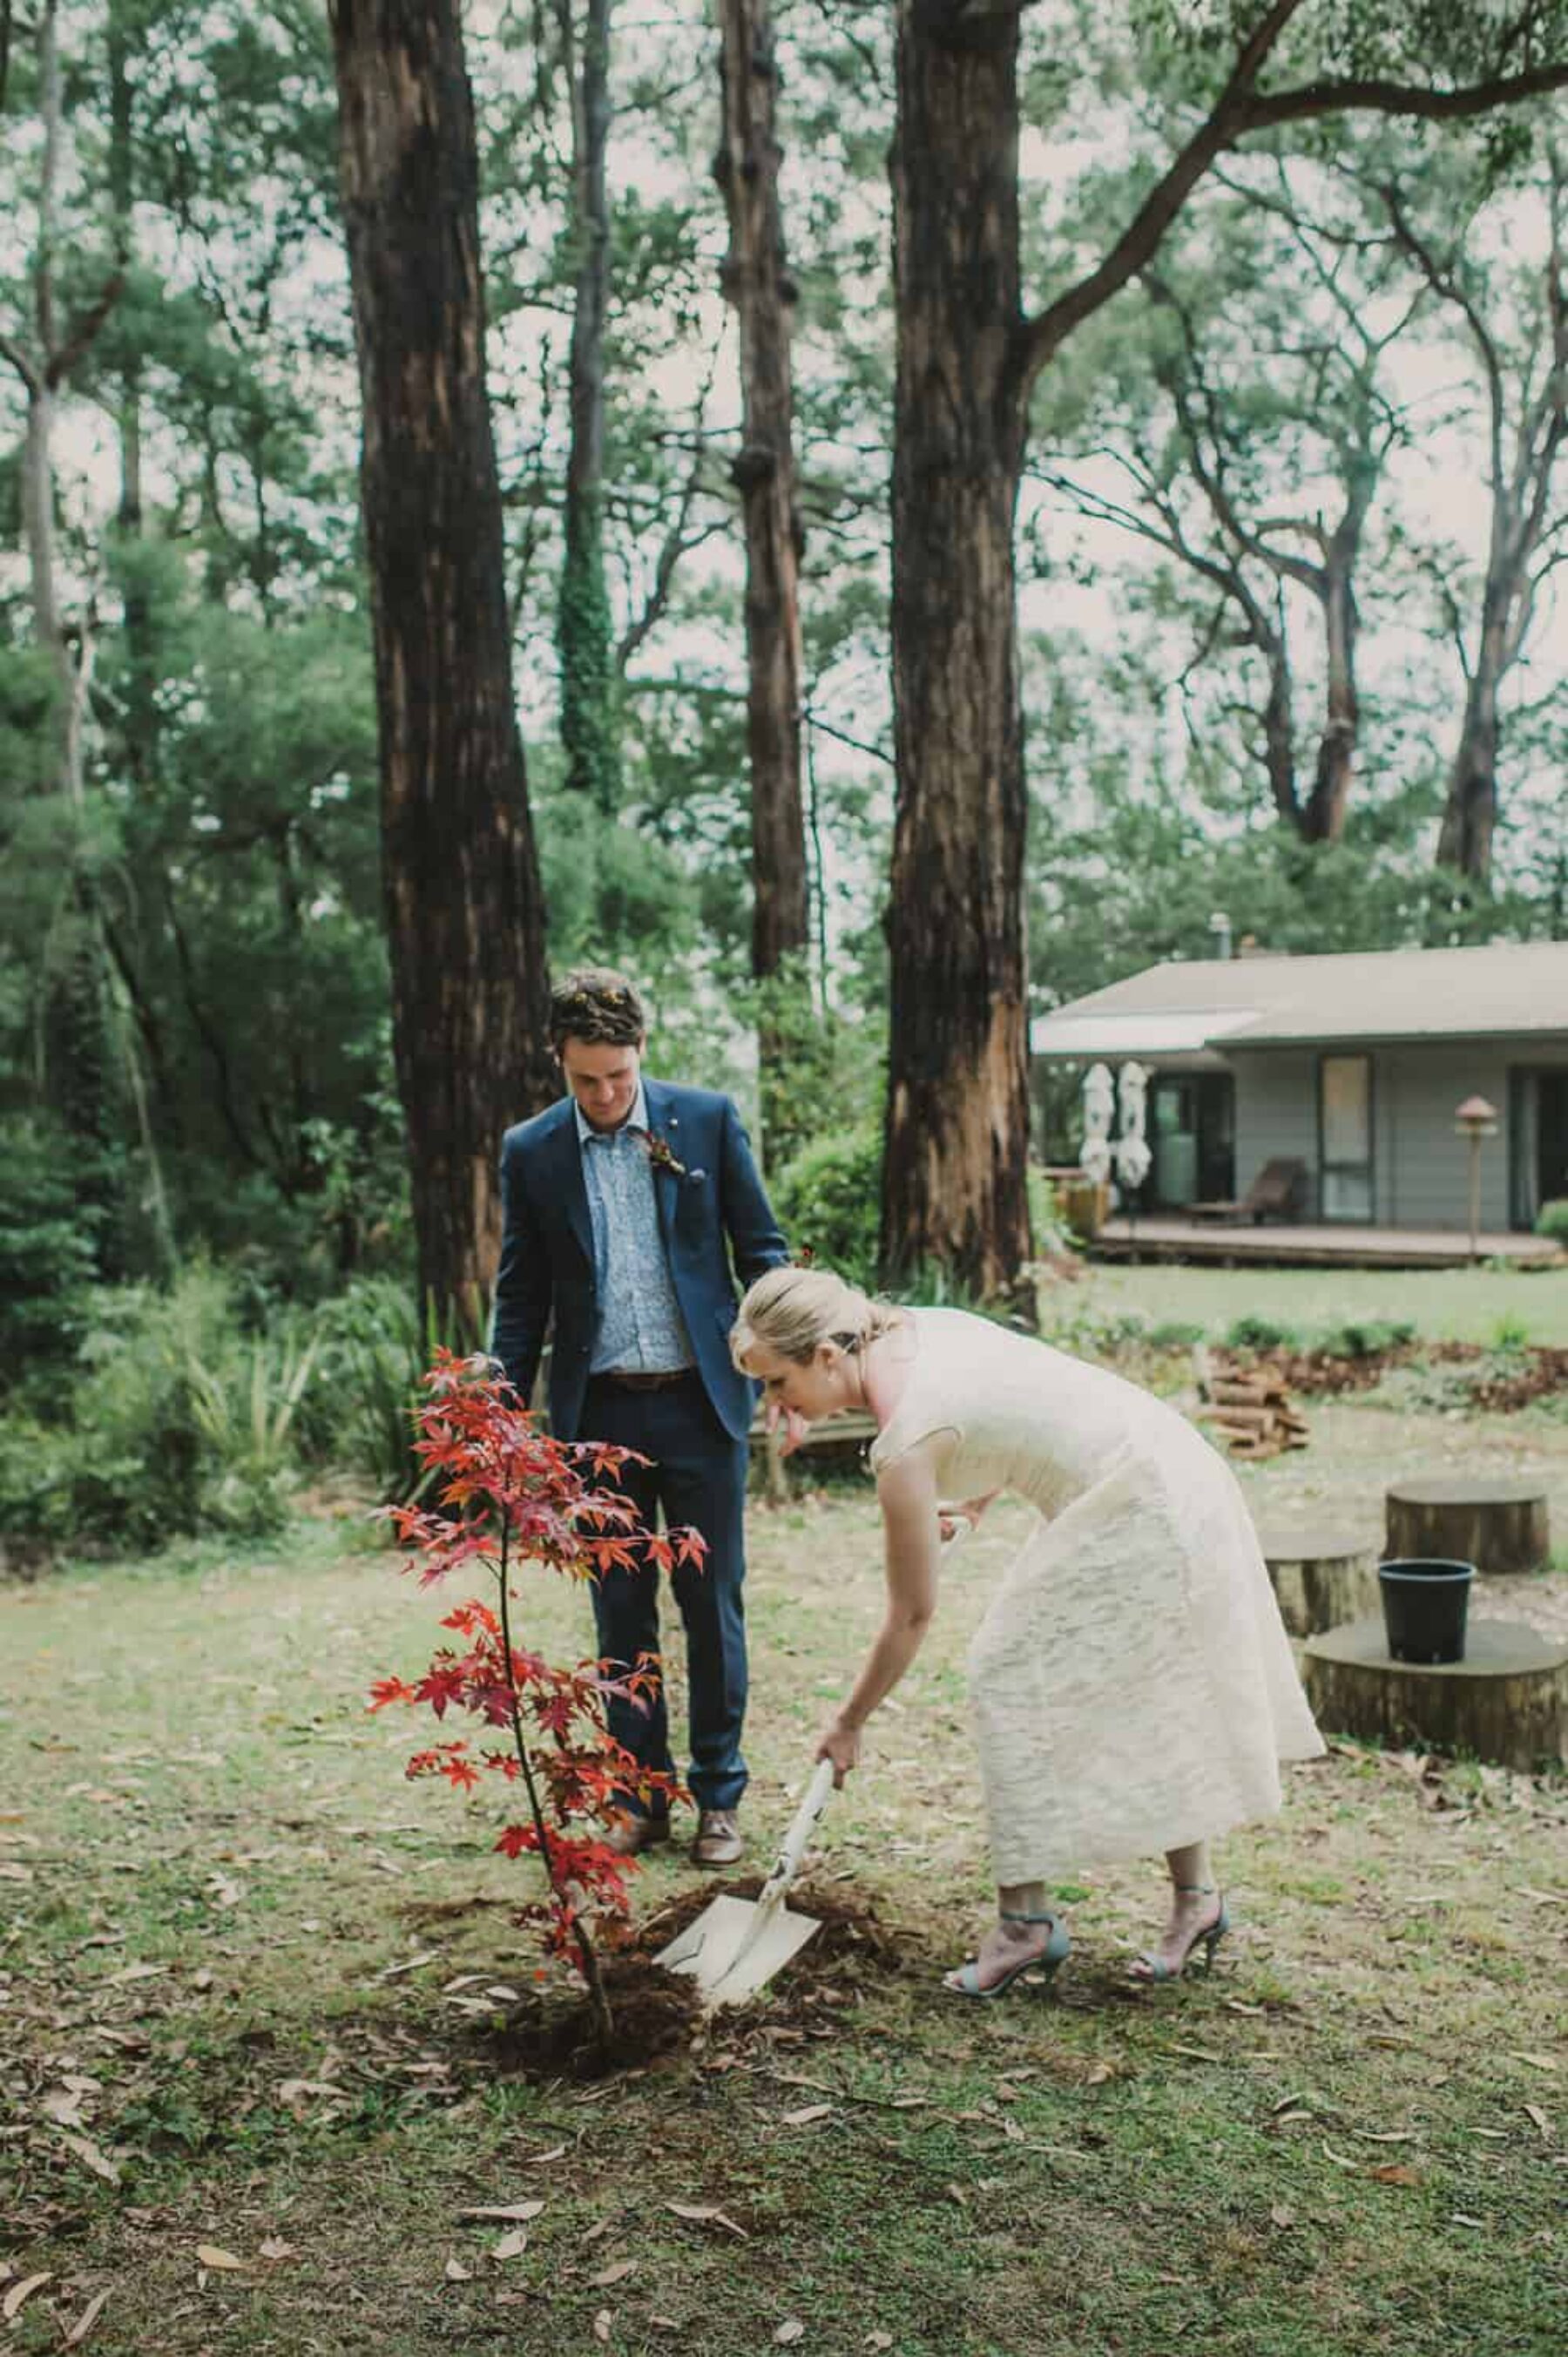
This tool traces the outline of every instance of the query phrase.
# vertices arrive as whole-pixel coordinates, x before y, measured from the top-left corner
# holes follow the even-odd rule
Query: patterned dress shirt
[[[611,1132],[595,1131],[578,1106],[575,1115],[594,1241],[599,1320],[589,1372],[596,1374],[608,1371],[666,1372],[693,1366],[694,1355],[671,1278],[658,1214],[653,1168],[648,1153],[649,1114],[641,1082],[626,1124]]]

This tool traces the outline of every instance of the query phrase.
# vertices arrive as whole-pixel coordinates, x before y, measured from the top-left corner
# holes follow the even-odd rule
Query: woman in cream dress
[[[946,1986],[964,1996],[996,1996],[1025,1971],[1058,1964],[1069,1946],[1047,1886],[1081,1862],[1163,1851],[1173,1882],[1170,1914],[1157,1944],[1133,1967],[1144,1981],[1174,1978],[1200,1945],[1208,1961],[1229,1923],[1207,1846],[1213,1835],[1280,1809],[1280,1760],[1315,1757],[1323,1748],[1301,1690],[1252,1525],[1234,1477],[1204,1438],[1174,1410],[1120,1377],[972,1314],[876,1305],[826,1270],[777,1268],[748,1289],[731,1341],[736,1359],[793,1424],[865,1407],[880,1427],[870,1455],[885,1525],[887,1612],[852,1690],[819,1741],[840,1782],[857,1761],[862,1726],[914,1660],[936,1605],[940,1541],[1005,1490],[1028,1501],[1039,1517],[1006,1573],[970,1650],[970,1695],[999,1898],[998,1921]]]

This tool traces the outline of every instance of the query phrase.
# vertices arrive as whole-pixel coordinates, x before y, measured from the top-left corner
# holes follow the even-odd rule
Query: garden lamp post
[[[1472,1263],[1478,1257],[1481,1188],[1480,1158],[1483,1139],[1498,1135],[1498,1109],[1477,1093],[1467,1098],[1455,1109],[1455,1134],[1469,1139],[1469,1255]]]

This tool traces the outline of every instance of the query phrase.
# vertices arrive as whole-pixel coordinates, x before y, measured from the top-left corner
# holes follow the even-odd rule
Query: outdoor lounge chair
[[[1199,1220],[1261,1224],[1272,1216],[1286,1222],[1299,1219],[1305,1205],[1307,1184],[1306,1164],[1298,1158],[1280,1157],[1268,1161],[1254,1178],[1245,1196],[1238,1200],[1195,1202],[1186,1207],[1188,1217]]]

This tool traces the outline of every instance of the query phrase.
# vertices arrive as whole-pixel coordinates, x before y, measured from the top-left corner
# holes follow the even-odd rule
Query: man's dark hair
[[[635,988],[623,974],[603,967],[583,967],[567,974],[551,991],[550,1042],[558,1056],[569,1036],[588,1044],[639,1045],[647,1032],[646,1010]]]

